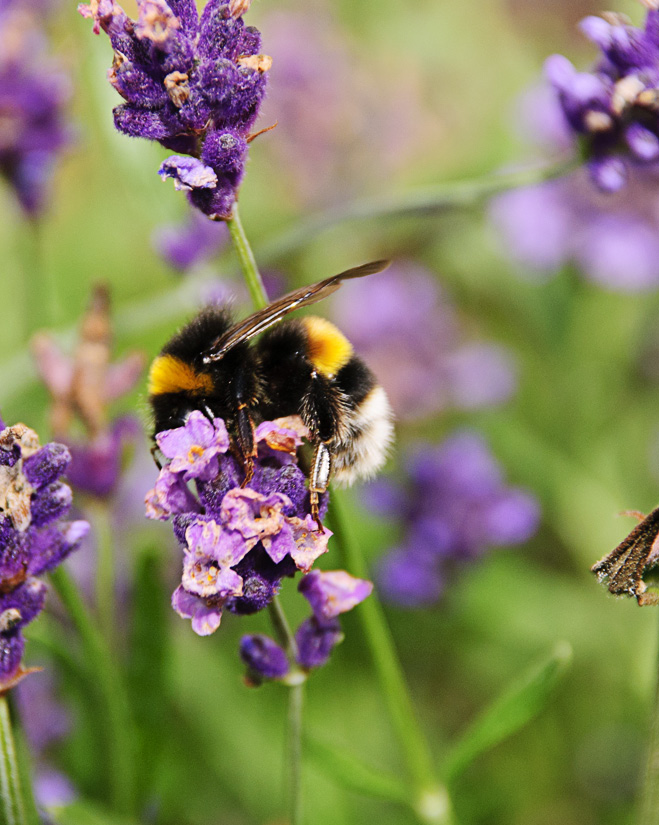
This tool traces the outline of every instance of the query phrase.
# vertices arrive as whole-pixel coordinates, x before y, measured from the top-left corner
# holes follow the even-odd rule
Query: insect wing
[[[213,343],[208,353],[204,358],[204,364],[218,360],[231,348],[256,336],[281,320],[292,311],[319,302],[337,290],[343,281],[376,273],[386,269],[391,262],[387,260],[378,260],[352,268],[315,284],[306,286],[291,292],[241,321]]]
[[[655,542],[659,534],[659,508],[656,508],[634,528],[624,540],[610,553],[590,569],[602,580],[606,579],[609,591],[616,596],[625,594],[639,598],[646,588],[641,578],[650,564]]]

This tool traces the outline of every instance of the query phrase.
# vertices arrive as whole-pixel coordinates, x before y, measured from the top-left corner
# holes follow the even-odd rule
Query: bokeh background
[[[617,516],[625,509],[651,510],[659,497],[659,278],[650,265],[659,236],[659,180],[646,178],[624,199],[602,202],[576,180],[526,202],[503,201],[414,213],[339,220],[357,201],[384,202],[423,187],[564,157],[567,150],[539,85],[545,56],[560,51],[585,68],[595,55],[575,24],[600,6],[589,0],[479,0],[473,3],[322,0],[255,0],[246,20],[261,29],[265,52],[273,56],[269,96],[259,123],[278,127],[254,141],[239,202],[243,222],[273,295],[372,258],[393,258],[395,280],[349,285],[321,310],[344,325],[395,400],[399,420],[397,448],[387,467],[387,478],[409,487],[409,454],[427,451],[466,428],[484,437],[506,483],[536,498],[540,515],[536,533],[527,541],[486,541],[441,563],[435,594],[422,605],[386,607],[422,726],[438,758],[483,707],[560,639],[572,644],[574,664],[541,715],[472,764],[452,787],[457,814],[464,825],[615,825],[631,822],[642,771],[655,675],[657,612],[608,596],[588,569],[627,533],[634,522]],[[207,244],[195,239],[193,262],[182,231],[192,219],[184,198],[155,174],[166,150],[115,133],[110,112],[119,99],[104,77],[112,56],[106,37],[95,38],[71,1],[51,0],[37,7],[49,54],[70,80],[70,142],[57,161],[48,201],[37,221],[27,220],[8,184],[0,188],[3,312],[0,327],[0,404],[5,422],[24,421],[47,437],[49,400],[25,341],[36,316],[69,349],[94,284],[104,282],[111,288],[117,357],[138,349],[151,359],[173,331],[204,302],[233,296],[239,313],[248,307],[224,226],[204,227]],[[285,691],[274,685],[247,690],[237,649],[241,634],[268,630],[265,617],[226,617],[215,636],[198,639],[168,605],[181,560],[167,526],[142,521],[140,500],[155,478],[146,436],[135,437],[113,505],[119,615],[116,656],[129,674],[144,770],[144,822],[236,825],[281,822]],[[46,665],[44,696],[25,702],[24,718],[33,742],[53,718],[61,727],[42,743],[35,763],[45,803],[76,799],[79,807],[50,809],[54,822],[99,822],[106,792],[95,726],[76,667],[77,641],[51,598],[52,611],[30,630],[27,661]],[[345,641],[309,683],[306,719],[308,729],[381,769],[399,773],[401,766],[357,617],[344,619]],[[342,790],[310,758],[305,767],[306,822],[412,824],[410,812]],[[349,519],[376,572],[388,550],[408,543],[410,527],[382,487],[351,492]],[[136,412],[148,431],[144,381],[113,408],[113,415]],[[93,575],[94,541],[70,561],[83,585]],[[294,621],[305,616],[300,597],[290,584],[282,598]],[[643,7],[621,2],[619,8],[640,24]],[[400,338],[394,353],[385,349],[393,329]],[[81,511],[95,504],[80,496]]]

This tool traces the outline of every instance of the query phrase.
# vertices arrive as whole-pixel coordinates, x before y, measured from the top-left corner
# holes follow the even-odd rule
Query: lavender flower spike
[[[259,53],[261,36],[255,28],[245,27],[242,17],[249,7],[247,0],[209,0],[200,18],[193,0],[137,0],[139,21],[132,21],[113,0],[92,0],[91,5],[81,5],[78,11],[94,20],[94,31],[105,30],[114,49],[113,64],[108,74],[109,82],[126,101],[114,109],[115,127],[124,134],[156,141],[176,154],[165,161],[159,170],[162,177],[174,177],[176,188],[187,190],[191,204],[212,219],[221,220],[230,218],[244,172],[248,143],[265,91],[271,59]]]
[[[638,29],[621,15],[607,14],[600,18],[592,16],[584,19],[580,25],[581,30],[600,50],[601,58],[591,72],[578,72],[566,57],[554,54],[545,62],[545,74],[557,94],[567,121],[574,135],[582,142],[592,180],[603,192],[616,192],[626,184],[631,166],[648,164],[659,159],[659,111],[657,107],[657,90],[659,83],[659,12],[654,3],[647,3],[648,7],[644,28]]]
[[[59,480],[70,462],[70,455],[64,445],[53,443],[41,447],[37,434],[21,423],[11,427],[4,427],[0,433],[0,692],[4,692],[19,682],[31,670],[23,668],[21,663],[24,646],[22,628],[36,617],[43,608],[47,587],[36,577],[56,567],[76,548],[90,528],[86,521],[62,522],[70,507],[71,489]]]
[[[298,417],[261,423],[254,432],[258,451],[252,479],[245,486],[243,467],[230,450],[226,426],[220,418],[210,422],[199,412],[192,412],[183,427],[157,434],[157,442],[168,461],[161,470],[155,486],[146,496],[148,518],[172,521],[175,534],[183,549],[183,569],[181,581],[172,598],[172,606],[180,616],[191,619],[193,630],[200,635],[209,635],[219,627],[224,610],[240,614],[255,613],[267,606],[278,591],[283,578],[292,576],[299,570],[307,572],[316,558],[327,550],[330,530],[319,531],[309,516],[310,505],[305,476],[297,465],[296,451],[306,430]],[[324,495],[320,515],[326,511],[327,501]]]
[[[240,645],[240,655],[243,661],[247,666],[251,683],[257,684],[264,679],[282,679],[288,674],[290,667],[285,651],[269,637],[262,634],[253,634],[242,637]]]

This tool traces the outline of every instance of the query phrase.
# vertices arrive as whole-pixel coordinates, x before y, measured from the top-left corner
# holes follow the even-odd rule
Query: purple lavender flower
[[[231,452],[224,422],[218,418],[211,424],[200,412],[194,411],[183,427],[159,433],[155,439],[169,461],[161,470],[155,486],[146,496],[147,517],[172,521],[175,534],[184,551],[182,582],[173,595],[172,606],[182,617],[192,619],[192,629],[201,636],[213,633],[219,626],[224,609],[241,614],[255,613],[267,606],[279,589],[281,579],[300,570],[308,572],[316,558],[326,552],[330,531],[319,530],[309,514],[309,498],[304,475],[296,464],[296,452],[306,431],[300,419],[296,417],[261,423],[254,433],[258,449],[253,478],[243,487],[243,468]],[[325,495],[320,514],[326,511],[327,503]]]
[[[62,522],[70,507],[72,491],[59,480],[68,466],[70,455],[64,445],[53,443],[41,447],[37,434],[21,423],[11,427],[4,427],[0,433],[0,566],[0,690],[4,691],[15,685],[30,671],[22,668],[21,662],[24,646],[22,628],[36,617],[45,604],[46,585],[36,577],[55,567],[75,549],[88,531],[89,526],[86,521]]]
[[[245,27],[242,17],[249,7],[249,0],[210,0],[199,18],[194,0],[138,0],[139,18],[133,22],[113,0],[93,0],[89,5],[80,4],[79,12],[93,19],[96,34],[102,28],[109,36],[114,52],[114,61],[108,75],[109,81],[126,101],[114,110],[115,127],[124,134],[156,141],[176,154],[164,161],[160,169],[161,177],[174,177],[176,188],[187,189],[190,202],[209,217],[220,220],[230,217],[243,174],[251,128],[257,118],[272,59],[259,53],[261,35],[254,27]]]
[[[504,482],[501,470],[482,437],[473,432],[463,431],[455,434],[437,446],[426,446],[412,454],[407,461],[406,486],[380,481],[366,489],[367,502],[374,510],[403,519],[404,532],[401,544],[388,553],[379,565],[378,582],[385,597],[403,606],[412,607],[433,603],[440,597],[446,572],[451,564],[468,562],[480,557],[490,547],[524,543],[536,532],[539,519],[539,505],[532,495],[520,489],[508,487]]]
[[[280,679],[286,676],[290,669],[289,661],[285,652],[279,645],[267,636],[260,634],[242,636],[240,647],[240,655],[247,668],[253,684],[257,684],[264,679]]]
[[[589,280],[610,290],[633,292],[656,289],[659,285],[659,163],[630,166],[627,185],[618,192],[604,195],[589,182],[587,172],[581,169],[562,179],[505,193],[494,199],[490,208],[490,218],[502,240],[505,251],[533,277],[550,277],[565,264],[574,263]],[[521,129],[536,143],[557,150],[564,148],[566,120],[556,98],[547,95],[547,86],[539,86],[526,93],[521,110]]]
[[[573,133],[582,142],[591,179],[602,192],[616,192],[627,183],[631,166],[648,164],[659,160],[659,119],[657,115],[657,87],[659,83],[659,12],[655,3],[647,0],[648,10],[644,27],[636,29],[624,15],[606,13],[602,17],[588,16],[580,23],[581,31],[601,50],[600,60],[591,72],[578,72],[566,57],[554,54],[545,62],[545,74],[556,91],[566,119]]]
[[[516,374],[511,354],[501,345],[465,341],[457,315],[430,273],[412,263],[397,263],[378,276],[378,289],[374,290],[358,281],[348,283],[336,294],[333,313],[359,353],[380,378],[395,411],[399,418],[414,418],[432,414],[447,408],[472,409],[502,403],[513,394],[516,383]],[[365,313],[358,308],[369,305],[369,312]]]
[[[44,207],[56,157],[70,140],[70,131],[65,121],[64,107],[70,96],[70,84],[64,73],[46,58],[45,38],[39,30],[39,21],[29,3],[15,1],[2,4],[0,11],[0,110],[2,114],[2,129],[0,135],[0,172],[13,188],[22,207],[28,215],[35,218]]]

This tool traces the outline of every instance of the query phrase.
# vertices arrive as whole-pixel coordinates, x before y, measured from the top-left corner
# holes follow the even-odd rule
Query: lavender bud
[[[242,636],[240,647],[240,656],[250,671],[250,675],[265,679],[282,679],[289,671],[289,663],[285,651],[268,636],[260,634]]]

